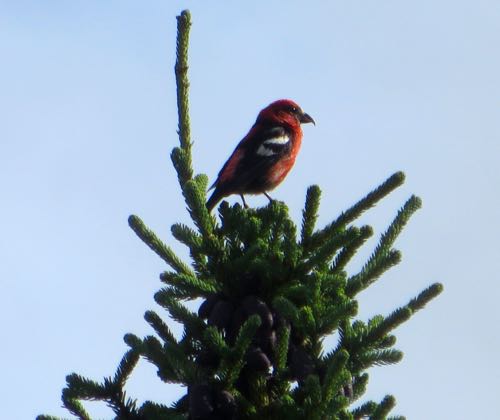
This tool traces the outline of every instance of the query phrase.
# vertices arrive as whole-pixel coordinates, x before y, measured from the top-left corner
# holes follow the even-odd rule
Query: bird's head
[[[291,128],[298,128],[303,123],[311,123],[316,124],[312,117],[303,111],[298,104],[291,100],[287,99],[280,99],[270,104],[260,112],[257,118],[257,123],[267,123],[278,124],[288,126]]]

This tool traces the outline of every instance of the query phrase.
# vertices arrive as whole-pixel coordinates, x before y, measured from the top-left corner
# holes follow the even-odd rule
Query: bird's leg
[[[246,202],[244,198],[243,194],[240,194],[240,196],[243,202],[244,207],[247,208],[249,207]]]
[[[263,193],[269,200],[271,204],[274,200],[267,194],[268,193],[264,191]]]

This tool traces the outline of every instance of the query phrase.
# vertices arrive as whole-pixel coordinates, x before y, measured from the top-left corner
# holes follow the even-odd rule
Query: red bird
[[[281,183],[291,169],[301,146],[302,136],[301,123],[315,123],[312,117],[305,113],[293,100],[281,99],[272,103],[260,112],[255,123],[246,136],[242,139],[220,171],[216,180],[210,189],[216,188],[206,204],[209,211],[224,197],[233,194],[239,194],[243,201],[244,206],[247,207],[243,194],[264,194],[268,199],[273,200],[267,193]]]

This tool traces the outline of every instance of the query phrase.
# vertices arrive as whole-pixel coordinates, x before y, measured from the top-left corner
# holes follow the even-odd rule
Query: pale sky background
[[[435,281],[444,282],[445,292],[395,333],[406,358],[398,365],[372,369],[367,397],[378,401],[388,392],[396,396],[398,404],[392,413],[419,420],[500,418],[497,408],[500,376],[499,298],[500,112],[500,2],[496,0],[259,1],[245,2],[201,1],[0,1],[0,229],[0,314],[2,334],[0,356],[2,419],[29,419],[40,413],[70,417],[61,407],[60,395],[68,373],[77,372],[97,380],[113,373],[126,348],[121,338],[129,331],[141,336],[154,333],[142,317],[149,308],[167,316],[153,301],[153,294],[161,285],[157,275],[167,267],[127,227],[127,216],[138,213],[155,232],[184,256],[186,252],[170,235],[170,224],[189,221],[168,155],[177,142],[174,75],[176,16],[186,6],[193,14],[190,55],[192,127],[195,171],[205,173],[213,180],[219,168],[254,121],[258,111],[274,99],[291,97],[316,119],[317,127],[306,126],[302,151],[291,175],[272,195],[288,203],[292,217],[299,223],[307,185],[318,183],[323,191],[319,225],[324,225],[398,169],[407,173],[407,183],[358,222],[371,224],[379,236],[412,192],[422,197],[424,204],[395,244],[403,253],[403,261],[360,296],[360,317],[365,320],[377,313],[387,314]],[[142,361],[126,388],[130,396],[169,403],[185,391],[160,382],[152,365]],[[94,418],[112,418],[112,411],[100,403],[86,404]],[[377,242],[374,238],[350,267],[354,273]],[[266,198],[249,198],[252,206],[266,204]]]

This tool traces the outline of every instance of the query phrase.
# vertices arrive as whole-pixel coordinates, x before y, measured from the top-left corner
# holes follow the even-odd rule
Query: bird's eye
[[[290,108],[290,112],[292,113],[296,113],[298,112],[298,108],[294,106],[291,106]]]

